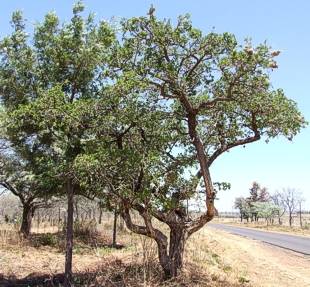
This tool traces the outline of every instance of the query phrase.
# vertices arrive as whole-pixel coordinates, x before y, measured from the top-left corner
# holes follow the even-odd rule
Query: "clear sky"
[[[251,37],[254,44],[266,41],[274,48],[283,51],[278,58],[279,69],[272,74],[272,82],[275,88],[283,88],[287,96],[295,100],[308,121],[310,121],[310,99],[309,95],[310,75],[310,19],[309,15],[310,7],[310,1],[306,0],[274,0],[270,1],[254,0],[224,0],[220,1],[200,0],[187,1],[183,0],[115,0],[111,1],[103,0],[84,0],[87,10],[95,12],[98,18],[107,19],[145,15],[152,3],[159,17],[175,19],[181,14],[189,13],[195,26],[206,33],[210,32],[214,27],[216,32],[222,32],[226,31],[234,33],[240,41],[247,37]],[[270,193],[288,187],[295,188],[302,192],[305,199],[304,208],[310,211],[310,190],[309,186],[310,174],[310,127],[306,127],[292,142],[282,139],[273,139],[268,145],[263,141],[249,145],[245,148],[237,148],[224,155],[215,162],[211,171],[214,181],[229,181],[232,186],[231,190],[220,192],[217,206],[220,211],[231,211],[235,197],[247,194],[251,183],[255,180],[267,187]],[[22,10],[30,25],[40,20],[48,11],[55,10],[61,19],[68,20],[71,16],[71,7],[75,1],[69,0],[12,0],[0,2],[0,37],[6,35],[10,30],[9,22],[11,13],[17,9]]]

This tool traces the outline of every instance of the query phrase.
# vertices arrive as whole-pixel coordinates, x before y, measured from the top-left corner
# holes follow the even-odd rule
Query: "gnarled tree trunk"
[[[186,241],[188,237],[186,230],[182,228],[177,227],[175,228],[171,228],[170,234],[169,251],[168,253],[167,246],[157,242],[160,262],[160,264],[164,272],[165,279],[169,279],[177,276],[181,270],[183,266],[183,258],[185,246]]]
[[[180,228],[175,228],[170,231],[170,235],[169,252],[170,265],[171,277],[176,277],[183,266],[183,257],[186,240],[187,238],[185,230]]]
[[[158,213],[156,215],[158,219],[167,224],[170,228],[170,236],[169,245],[167,236],[159,230],[153,227],[150,215],[143,206],[135,204],[135,208],[144,220],[146,226],[134,224],[131,219],[129,208],[125,205],[121,211],[121,215],[125,222],[128,229],[135,233],[150,237],[156,241],[157,245],[159,262],[163,270],[165,279],[169,279],[178,276],[183,266],[183,258],[186,240],[194,233],[200,229],[209,221],[214,217],[214,210],[208,211],[196,219],[190,222],[184,221],[184,218],[178,218],[172,219],[172,214],[170,214],[169,218],[162,214]]]
[[[35,209],[33,205],[28,203],[24,203],[23,206],[22,220],[21,224],[20,231],[26,239],[30,234],[32,225],[32,217],[33,219]]]

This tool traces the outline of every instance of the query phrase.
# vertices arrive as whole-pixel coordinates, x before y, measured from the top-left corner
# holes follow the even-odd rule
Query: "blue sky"
[[[96,12],[98,19],[107,19],[145,15],[152,3],[159,17],[175,19],[181,14],[189,13],[195,26],[207,34],[214,28],[217,33],[226,31],[234,33],[240,41],[247,37],[251,37],[254,44],[265,41],[274,48],[283,51],[278,58],[279,69],[272,74],[272,83],[275,88],[283,88],[287,96],[297,102],[300,109],[308,121],[310,121],[310,99],[309,95],[310,75],[310,48],[310,1],[305,0],[285,1],[281,0],[265,1],[254,0],[250,1],[240,0],[211,1],[207,0],[186,1],[182,0],[159,0],[155,1],[139,0],[116,0],[112,1],[86,0],[84,2],[88,11]],[[219,158],[212,167],[211,171],[214,181],[229,181],[232,186],[231,190],[220,192],[217,204],[219,210],[232,210],[234,198],[241,195],[247,195],[251,183],[255,180],[267,187],[270,193],[288,187],[295,188],[303,193],[305,199],[304,208],[310,211],[310,190],[309,186],[310,174],[310,127],[306,127],[292,142],[282,139],[273,139],[268,145],[262,141],[249,145],[245,148],[237,148]],[[64,20],[70,19],[72,6],[75,1],[67,0],[43,0],[39,1],[29,0],[0,1],[0,37],[6,35],[10,30],[9,22],[11,13],[17,9],[22,10],[30,25],[40,20],[49,11],[54,10]]]

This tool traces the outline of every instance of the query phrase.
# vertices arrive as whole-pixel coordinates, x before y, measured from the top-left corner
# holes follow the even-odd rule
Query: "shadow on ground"
[[[93,287],[138,287],[142,286],[163,287],[224,287],[231,286],[229,287],[251,286],[247,284],[234,284],[225,280],[211,276],[201,270],[197,265],[191,264],[187,265],[182,275],[175,279],[170,281],[163,281],[161,270],[157,263],[151,263],[146,266],[138,263],[134,264],[123,263],[121,260],[115,260],[109,263],[99,266],[93,270],[88,270],[74,274],[74,286]],[[24,278],[15,278],[14,276],[6,277],[0,274],[0,287],[59,287],[63,286],[64,278],[64,274],[43,274],[33,273]]]
[[[55,275],[45,274],[41,275],[35,274],[31,274],[25,278],[19,279],[13,277],[0,279],[0,287],[54,287],[58,287],[63,286],[64,278],[64,273],[60,274],[53,274]],[[123,281],[121,275],[115,276],[107,280],[101,284],[97,285],[99,283],[97,279],[97,272],[86,272],[84,273],[78,273],[74,274],[74,286],[93,286],[116,287],[123,287],[127,286]]]
[[[121,260],[114,260],[114,261],[96,268],[92,270],[90,269],[83,272],[78,272],[73,274],[74,280],[74,286],[93,286],[116,287],[135,286],[139,285],[132,285],[129,279],[135,279],[133,278],[125,278],[131,273],[129,277],[133,277],[133,272],[129,269],[136,268],[136,274],[140,273],[141,266],[132,266],[123,264]],[[64,273],[54,274],[44,274],[34,273],[30,274],[24,278],[17,278],[13,276],[5,277],[0,272],[0,287],[58,287],[63,286],[64,278]],[[125,284],[128,280],[129,285]]]

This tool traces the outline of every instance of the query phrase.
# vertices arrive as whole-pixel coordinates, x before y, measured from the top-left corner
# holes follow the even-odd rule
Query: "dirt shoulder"
[[[265,287],[283,287],[296,286],[303,287],[310,286],[310,278],[309,274],[310,264],[310,258],[302,255],[273,246],[253,240],[234,235],[208,227],[202,231],[204,236],[208,241],[213,251],[220,255],[236,276],[242,276],[254,286]]]

